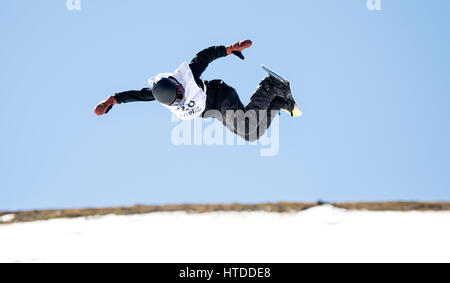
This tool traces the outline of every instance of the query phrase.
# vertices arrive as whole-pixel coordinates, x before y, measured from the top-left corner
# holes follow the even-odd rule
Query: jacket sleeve
[[[127,91],[115,94],[114,98],[116,98],[118,104],[131,102],[144,101],[154,101],[155,99],[150,88],[143,88],[142,90],[138,91],[133,90],[131,91]]]
[[[224,46],[215,46],[205,49],[197,54],[196,56],[191,62],[189,66],[193,73],[195,80],[199,79],[202,74],[206,69],[211,62],[219,58],[227,56],[226,47]]]

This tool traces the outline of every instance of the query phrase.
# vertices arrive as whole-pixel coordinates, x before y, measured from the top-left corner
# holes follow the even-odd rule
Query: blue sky
[[[368,11],[365,0],[351,1],[312,0],[304,1],[157,1],[81,0],[81,11],[67,11],[65,0],[51,1],[4,0],[0,5],[0,132],[0,210],[6,210],[195,202],[200,203],[234,202],[315,201],[450,200],[450,35],[449,0],[428,1],[382,0],[382,11]],[[214,62],[204,74],[205,79],[222,79],[236,88],[245,104],[264,75],[259,66],[262,62],[290,79],[297,100],[305,114],[297,119],[281,115],[280,152],[276,157],[262,158],[257,147],[177,147],[171,144],[170,135],[173,128],[168,111],[156,103],[137,103],[117,106],[107,116],[99,118],[93,114],[94,105],[115,92],[146,87],[146,80],[155,74],[174,70],[181,62],[190,60],[201,49],[214,45],[227,45],[246,38],[253,40],[254,46],[246,51],[246,62],[230,56]]]

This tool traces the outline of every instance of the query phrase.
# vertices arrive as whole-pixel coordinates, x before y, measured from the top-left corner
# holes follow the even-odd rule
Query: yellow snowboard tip
[[[289,111],[285,109],[281,109],[293,117],[299,117],[303,115],[303,113],[300,108],[296,105],[295,106],[295,107],[292,112],[292,113]]]

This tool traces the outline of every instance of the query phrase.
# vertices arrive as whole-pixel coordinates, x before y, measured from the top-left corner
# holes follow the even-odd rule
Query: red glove
[[[109,98],[104,101],[100,102],[96,107],[95,110],[95,114],[98,114],[96,115],[101,116],[109,112],[113,106],[113,105],[117,104],[117,100],[112,96],[109,97]]]
[[[233,54],[241,58],[242,59],[244,59],[244,57],[242,54],[242,52],[243,50],[252,46],[252,41],[250,40],[244,40],[246,41],[241,41],[234,44],[226,47],[226,50],[228,55]]]

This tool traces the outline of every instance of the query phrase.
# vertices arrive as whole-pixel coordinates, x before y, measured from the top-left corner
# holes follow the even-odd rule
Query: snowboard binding
[[[276,79],[282,83],[288,85],[289,87],[290,83],[289,80],[288,80],[282,76],[272,70],[266,66],[265,65],[261,65],[262,69],[267,72],[270,76]],[[293,97],[291,93],[291,98],[295,105],[291,111],[286,109],[281,109],[291,115],[293,117],[298,117],[302,115],[303,114],[301,110],[298,106]]]

